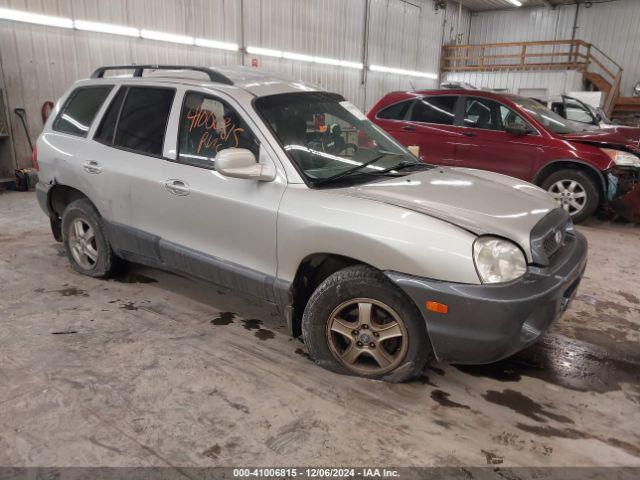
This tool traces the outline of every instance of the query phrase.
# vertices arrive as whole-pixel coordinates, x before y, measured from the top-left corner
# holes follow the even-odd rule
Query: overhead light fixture
[[[399,75],[408,76],[418,77],[432,79],[437,79],[437,74],[428,72],[423,72],[411,70],[407,70],[398,68],[390,67],[375,65],[370,65],[369,68],[370,71],[378,72],[395,74]]]
[[[211,40],[200,38],[195,38],[195,45],[198,46],[208,48],[218,49],[232,51],[238,51],[239,47],[237,44],[225,42]]]
[[[264,48],[248,46],[246,49],[247,53],[251,54],[281,58],[283,57],[283,52],[279,50],[268,49]]]
[[[323,57],[313,57],[313,59],[314,63],[330,65],[339,66],[340,64],[340,60],[336,59],[329,58]]]
[[[0,19],[22,22],[55,27],[73,29],[73,20],[69,18],[44,15],[17,10],[0,8]]]
[[[350,68],[362,70],[365,66],[363,64],[358,62],[344,61],[340,61],[340,66],[347,67],[345,68]]]
[[[140,34],[142,38],[173,43],[191,45],[195,45],[195,40],[193,37],[174,34],[163,32],[142,29]]]
[[[513,5],[517,7],[521,7],[522,6],[522,2],[518,0],[505,0],[508,2]]]
[[[309,55],[300,54],[289,52],[283,52],[282,56],[287,59],[306,62],[311,62],[313,61],[313,57]]]
[[[93,22],[81,20],[74,20],[74,27],[78,30],[97,32],[103,33],[136,37],[140,37],[140,30],[136,28],[117,25]]]

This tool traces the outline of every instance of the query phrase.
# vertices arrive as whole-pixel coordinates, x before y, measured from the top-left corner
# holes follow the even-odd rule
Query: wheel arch
[[[331,253],[323,252],[325,253],[315,253],[307,255],[299,264],[292,283],[289,288],[289,299],[287,303],[290,305],[289,319],[291,334],[296,337],[301,335],[301,328],[302,316],[309,299],[317,287],[321,283],[332,274],[349,266],[358,265],[366,265],[372,268],[376,268],[366,262],[347,256]]]
[[[95,208],[95,205],[88,196],[78,189],[62,184],[54,183],[47,193],[47,198],[46,202],[49,213],[52,233],[56,241],[61,242],[62,240],[61,221],[63,212],[68,205],[74,201],[80,199],[87,199]]]
[[[600,202],[601,204],[606,197],[607,183],[605,178],[601,171],[600,171],[585,161],[573,159],[561,159],[550,162],[543,167],[534,175],[533,184],[540,185],[550,175],[558,171],[565,169],[576,169],[586,173],[596,182],[600,196]]]

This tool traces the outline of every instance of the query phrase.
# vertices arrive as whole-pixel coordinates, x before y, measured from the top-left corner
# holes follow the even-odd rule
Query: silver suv
[[[90,79],[77,82],[61,99],[38,140],[36,157],[39,167],[38,201],[50,218],[54,237],[64,243],[72,267],[86,276],[101,277],[112,275],[123,260],[185,273],[277,305],[288,322],[292,335],[301,335],[316,363],[338,372],[396,381],[406,380],[418,375],[431,359],[459,363],[488,363],[504,358],[534,342],[567,307],[585,270],[587,251],[585,238],[574,230],[568,215],[540,188],[510,177],[471,169],[437,167],[421,163],[344,98],[309,85],[274,78],[250,69],[167,66],[100,67]]]

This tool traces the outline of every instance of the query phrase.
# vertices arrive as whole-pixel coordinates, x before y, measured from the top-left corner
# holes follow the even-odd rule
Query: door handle
[[[173,180],[167,180],[164,184],[166,189],[172,194],[180,196],[185,196],[190,194],[190,188],[188,184],[180,180],[171,179]]]
[[[401,128],[402,130],[408,132],[412,132],[416,131],[416,128],[414,126],[410,125],[406,125]]]
[[[477,136],[477,133],[473,132],[472,132],[466,131],[468,132],[462,132],[462,136],[463,135],[467,137],[473,137]]]
[[[88,161],[83,164],[83,166],[84,170],[88,173],[93,174],[98,174],[102,172],[102,167],[100,167],[100,164],[96,161]]]

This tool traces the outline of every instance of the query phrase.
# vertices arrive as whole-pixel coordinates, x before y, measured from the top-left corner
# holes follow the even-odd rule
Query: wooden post
[[[526,51],[527,45],[523,43],[521,51],[520,64],[523,68],[525,64]]]

